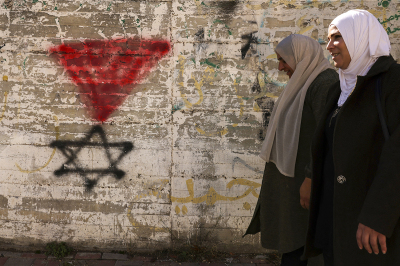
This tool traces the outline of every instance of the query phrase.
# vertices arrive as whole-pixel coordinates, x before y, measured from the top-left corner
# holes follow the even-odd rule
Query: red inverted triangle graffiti
[[[81,42],[64,44],[50,48],[51,56],[56,58],[59,63],[64,67],[67,73],[75,84],[79,87],[81,101],[87,107],[92,118],[98,121],[106,121],[109,116],[122,104],[136,85],[139,84],[157,62],[170,51],[171,47],[169,41],[159,40],[120,39],[116,40],[88,40]]]

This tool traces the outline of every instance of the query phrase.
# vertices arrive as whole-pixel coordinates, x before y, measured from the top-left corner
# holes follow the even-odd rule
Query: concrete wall
[[[300,33],[316,38],[324,47],[329,23],[336,16],[350,9],[361,8],[373,12],[384,24],[390,34],[394,58],[399,59],[400,5],[398,0],[342,1],[239,0],[235,1],[181,0],[149,1],[61,0],[0,0],[0,81],[2,75],[0,99],[0,241],[5,244],[41,245],[54,240],[65,241],[78,248],[126,249],[157,249],[186,244],[203,245],[244,252],[260,249],[258,236],[241,238],[251,218],[258,196],[264,164],[258,155],[273,104],[288,79],[278,71],[274,48],[278,42],[291,33]],[[91,93],[97,89],[101,90],[98,95]],[[100,109],[106,103],[110,106]]]

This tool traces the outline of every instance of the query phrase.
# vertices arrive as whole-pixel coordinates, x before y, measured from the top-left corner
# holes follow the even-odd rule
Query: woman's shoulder
[[[391,64],[387,72],[387,74],[391,76],[393,78],[397,78],[395,79],[399,80],[400,68],[400,64],[395,61],[395,62]]]
[[[306,104],[308,103],[313,105],[317,103],[317,104],[326,102],[326,98],[331,94],[339,87],[340,91],[339,79],[339,75],[333,68],[329,68],[319,73],[319,74],[310,85],[307,92],[305,100]]]
[[[330,83],[330,85],[331,85],[337,81],[339,80],[339,76],[337,72],[333,69],[332,68],[328,68],[320,73],[314,80],[311,84],[312,85],[322,85],[320,84]]]
[[[400,73],[400,64],[398,64],[395,60],[383,74],[383,78],[385,85],[391,87],[389,88],[396,89],[396,91],[399,87]]]
[[[335,87],[335,83],[337,85],[339,81],[339,76],[337,72],[333,69],[329,68],[321,72],[314,80],[310,85],[307,93],[309,97],[313,98],[318,97],[318,98],[323,97],[325,97],[331,87]]]

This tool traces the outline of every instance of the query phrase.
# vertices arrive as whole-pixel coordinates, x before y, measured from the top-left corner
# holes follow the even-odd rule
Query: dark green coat
[[[299,189],[305,177],[305,166],[310,162],[310,150],[311,142],[317,123],[325,104],[328,88],[338,80],[338,75],[334,69],[329,69],[320,73],[310,85],[305,96],[299,139],[299,144],[295,168],[295,177],[288,177],[281,174],[277,169],[274,163],[267,163],[265,169],[259,198],[254,213],[253,218],[245,234],[255,234],[261,231],[261,243],[264,248],[277,250],[282,253],[290,252],[304,246],[307,227],[308,211],[302,208],[300,204],[300,200]]]
[[[335,173],[333,217],[334,255],[334,261],[336,266],[373,265],[400,265],[400,137],[400,67],[391,56],[379,58],[365,77],[358,77],[356,87],[342,107],[337,117],[333,140],[333,156]],[[324,126],[327,115],[337,103],[340,93],[340,85],[338,81],[330,88],[326,107],[323,113],[323,118],[317,127],[312,146],[312,165],[313,177],[309,224],[305,256],[309,257],[321,253],[312,246],[314,242],[316,218],[318,213],[319,194],[321,187],[322,171],[325,140]],[[369,254],[364,250],[359,250],[356,240],[356,233],[359,222],[387,236],[388,251],[386,255]],[[374,91],[376,79],[378,74],[382,74],[382,94],[381,101],[391,137],[385,143],[376,105]],[[344,177],[344,182],[339,182],[338,176]]]

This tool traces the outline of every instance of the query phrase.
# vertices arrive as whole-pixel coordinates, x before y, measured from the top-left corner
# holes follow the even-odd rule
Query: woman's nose
[[[328,50],[332,49],[334,46],[332,42],[332,40],[329,40],[327,45],[326,48]]]
[[[281,71],[285,68],[284,67],[283,62],[279,61],[279,63],[278,70]]]

